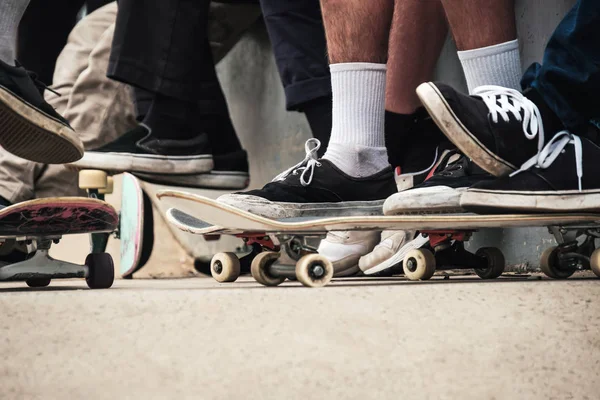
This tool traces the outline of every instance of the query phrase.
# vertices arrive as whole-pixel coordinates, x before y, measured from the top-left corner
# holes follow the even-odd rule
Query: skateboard
[[[0,210],[0,281],[25,281],[29,287],[46,287],[52,279],[67,278],[85,278],[88,286],[93,289],[110,288],[114,279],[114,269],[112,257],[92,244],[91,252],[87,257],[83,266],[53,259],[48,253],[52,244],[59,243],[63,235],[72,234],[110,232],[116,228],[118,221],[118,215],[112,206],[100,200],[76,197],[57,197],[32,200],[16,204]]]
[[[307,217],[276,220],[262,217],[218,202],[212,199],[180,191],[168,190],[159,193],[158,198],[173,197],[188,201],[196,206],[186,208],[186,212],[171,208],[167,213],[167,220],[180,229],[194,234],[207,235],[227,234],[242,238],[255,249],[250,268],[253,276],[258,282],[269,286],[281,284],[286,278],[294,277],[307,286],[323,286],[328,283],[333,274],[331,262],[315,253],[315,246],[309,244],[309,239],[314,241],[324,237],[330,231],[363,230],[416,230],[430,239],[427,247],[410,251],[403,260],[403,272],[410,280],[425,280],[431,278],[437,269],[472,269],[483,279],[492,279],[501,275],[505,266],[504,257],[499,249],[491,247],[479,249],[475,254],[467,251],[464,246],[474,232],[482,228],[529,227],[547,226],[558,242],[558,246],[549,248],[543,253],[540,264],[542,270],[547,276],[558,279],[570,277],[575,271],[590,269],[600,278],[600,250],[596,250],[594,242],[600,235],[600,214],[524,214],[502,215],[450,214],[349,217],[324,218],[320,217]],[[223,253],[215,256],[211,264],[211,272],[218,281],[234,281],[242,268],[239,261],[229,254]],[[296,268],[281,263],[276,260],[295,261]]]
[[[113,176],[122,173],[122,195],[119,227],[114,234],[120,241],[121,258],[120,273],[123,278],[131,278],[134,273],[144,267],[151,255],[154,243],[154,230],[153,205],[164,216],[168,207],[164,202],[156,201],[156,192],[165,188],[182,187],[193,190],[197,187],[210,187],[219,184],[221,188],[242,189],[248,186],[248,174],[230,173],[225,181],[221,177],[216,181],[212,173],[208,173],[196,175],[167,175],[140,173],[133,174],[107,168],[102,170],[84,169],[70,165],[71,168],[79,170],[79,186],[87,191],[89,197],[103,199],[106,194],[112,193],[114,183]],[[186,252],[191,255],[197,255],[196,243],[190,243],[181,232],[170,224],[166,224],[173,233],[173,237]],[[213,254],[223,248],[227,243],[207,245],[209,254]],[[100,245],[106,246],[109,234],[95,235]],[[202,260],[196,259],[196,265],[203,265]]]
[[[121,207],[119,214],[119,223],[117,228],[113,233],[116,238],[120,239],[120,275],[126,279],[131,278],[133,274],[144,266],[150,258],[154,242],[152,205],[149,196],[143,191],[140,180],[132,174],[123,173]],[[79,187],[86,190],[89,197],[104,200],[106,194],[112,193],[114,186],[113,177],[108,175],[106,171],[94,170],[81,170],[79,174]],[[106,249],[107,243],[111,233],[98,233],[92,235],[92,240],[96,241],[99,248]]]

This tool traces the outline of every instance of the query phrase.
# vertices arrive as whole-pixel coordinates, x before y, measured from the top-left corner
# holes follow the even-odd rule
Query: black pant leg
[[[211,54],[203,49],[209,46],[207,34],[209,0],[119,0],[119,9],[108,72],[109,77],[116,79],[151,92],[187,101],[197,101],[218,96],[221,92]]]
[[[329,68],[326,52],[326,40],[319,0],[260,0],[263,13],[275,56],[281,79],[285,89],[288,110],[303,110],[303,104],[315,99],[331,96],[331,88]]]
[[[31,0],[29,5],[20,23],[18,36],[17,53],[18,60],[28,69],[36,72],[41,80],[47,84],[51,84],[55,67],[56,59],[66,44],[68,36],[76,22],[77,14],[84,4],[84,0]]]

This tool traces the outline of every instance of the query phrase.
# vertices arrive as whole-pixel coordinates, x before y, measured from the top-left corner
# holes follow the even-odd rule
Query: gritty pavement
[[[307,289],[294,282],[278,288],[263,288],[247,277],[234,284],[220,284],[208,278],[117,281],[111,290],[89,291],[82,280],[54,281],[47,289],[31,290],[22,283],[0,283],[0,399],[394,399],[598,399],[600,395],[600,281],[586,276],[563,281],[508,278],[487,282],[469,276],[412,283],[398,278],[337,280],[324,289]]]

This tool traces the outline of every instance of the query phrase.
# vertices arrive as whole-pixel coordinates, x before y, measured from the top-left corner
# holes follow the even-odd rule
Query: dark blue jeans
[[[287,110],[304,111],[304,104],[318,98],[331,96],[331,85],[325,35],[319,0],[260,0],[263,13],[278,68],[285,91]]]
[[[549,41],[546,47],[542,64],[534,63],[525,73],[521,83],[524,89],[532,87],[540,93],[548,105],[559,117],[567,129],[574,133],[584,135],[591,123],[600,128],[600,0],[579,0],[558,26]]]

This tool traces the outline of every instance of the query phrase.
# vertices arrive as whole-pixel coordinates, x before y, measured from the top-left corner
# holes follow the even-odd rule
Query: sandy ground
[[[0,283],[0,355],[0,399],[70,398],[105,399],[151,398],[238,399],[349,399],[384,398],[433,399],[446,398],[479,399],[597,399],[600,392],[600,308],[597,303],[600,293],[600,280],[581,277],[563,281],[505,278],[490,283],[467,277],[416,283],[398,279],[376,280],[338,280],[324,289],[306,289],[293,282],[278,288],[263,288],[247,277],[234,284],[220,285],[210,278],[117,281],[112,289],[101,291],[86,290],[85,281],[54,281],[49,288],[38,290],[26,289],[23,283]]]

